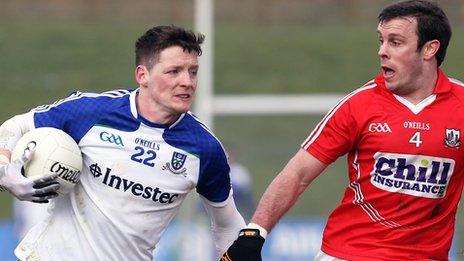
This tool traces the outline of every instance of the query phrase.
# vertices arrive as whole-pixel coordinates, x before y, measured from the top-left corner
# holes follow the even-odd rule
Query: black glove
[[[261,254],[261,250],[263,246],[265,240],[260,234],[258,229],[245,228],[240,231],[239,236],[222,256],[220,261],[262,261]]]

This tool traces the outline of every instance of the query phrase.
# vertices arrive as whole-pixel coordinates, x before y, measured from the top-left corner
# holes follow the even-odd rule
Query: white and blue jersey
[[[152,260],[152,252],[162,233],[175,215],[188,192],[194,189],[205,198],[218,206],[229,197],[230,189],[229,167],[226,154],[221,144],[210,131],[189,112],[182,114],[175,123],[168,125],[155,124],[145,119],[137,113],[135,99],[137,91],[118,90],[100,94],[76,93],[51,105],[39,107],[31,111],[31,128],[52,127],[64,130],[78,143],[83,155],[83,168],[80,181],[69,194],[54,199],[50,219],[31,230],[15,251],[18,258],[25,260],[83,260]]]

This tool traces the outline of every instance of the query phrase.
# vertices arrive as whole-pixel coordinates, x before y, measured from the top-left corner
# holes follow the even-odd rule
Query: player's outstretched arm
[[[271,230],[282,216],[294,205],[300,195],[317,176],[325,169],[326,165],[301,148],[287,164],[283,170],[279,173],[266,190],[261,199],[249,225],[240,232],[239,236],[224,254],[220,261],[261,261],[261,251],[267,232]]]

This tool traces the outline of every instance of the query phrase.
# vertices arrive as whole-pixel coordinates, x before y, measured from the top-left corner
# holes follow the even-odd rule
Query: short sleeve
[[[205,159],[201,159],[202,165],[196,189],[198,193],[207,199],[213,202],[224,202],[228,198],[231,187],[230,176],[229,177],[230,168],[228,163],[226,154],[219,142],[215,142],[209,152],[204,155]]]
[[[349,152],[353,147],[357,139],[358,127],[350,105],[350,100],[346,101],[342,101],[330,111],[324,117],[305,141],[301,145],[303,149],[304,149],[326,164],[329,164],[333,162],[339,157]]]

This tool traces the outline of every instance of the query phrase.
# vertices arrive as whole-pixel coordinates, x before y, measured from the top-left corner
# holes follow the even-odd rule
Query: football
[[[61,130],[55,128],[45,127],[30,130],[19,139],[13,150],[11,158],[12,163],[16,159],[20,158],[26,150],[35,149],[29,161],[25,164],[23,174],[27,177],[46,175],[58,174],[57,181],[61,184],[58,194],[64,194],[69,193],[79,180],[82,169],[82,157],[81,152],[76,142],[68,134]]]

